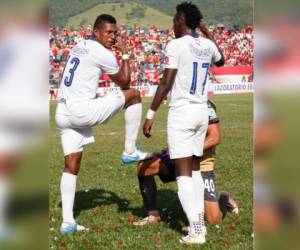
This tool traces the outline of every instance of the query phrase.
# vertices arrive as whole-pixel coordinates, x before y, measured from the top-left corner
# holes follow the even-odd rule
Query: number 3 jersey
[[[65,67],[60,86],[60,97],[65,99],[70,102],[74,103],[95,99],[100,77],[103,73],[112,74],[116,74],[119,69],[116,59],[113,53],[95,40],[90,39],[79,42],[72,50]]]
[[[169,105],[171,107],[179,106],[191,103],[196,103],[203,104],[207,102],[207,81],[210,64],[218,61],[222,58],[216,46],[211,40],[201,37],[195,37],[188,35],[186,35],[180,38],[172,40],[167,46],[166,51],[165,64],[165,68],[177,69],[177,72],[172,89],[170,94],[171,98]]]

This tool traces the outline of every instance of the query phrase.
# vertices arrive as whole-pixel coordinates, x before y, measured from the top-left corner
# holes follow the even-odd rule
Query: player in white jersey
[[[94,26],[92,38],[80,42],[73,48],[65,68],[60,87],[60,97],[56,112],[56,125],[60,130],[61,138],[65,159],[65,164],[60,186],[62,201],[63,222],[60,229],[61,233],[71,233],[85,230],[86,228],[76,223],[73,214],[73,208],[76,186],[76,179],[79,171],[83,149],[86,145],[94,142],[92,131],[93,126],[106,122],[115,114],[125,108],[125,149],[122,156],[123,163],[126,164],[145,159],[151,155],[137,149],[135,145],[140,124],[142,108],[139,90],[129,89],[130,79],[129,56],[124,40],[116,43],[117,28],[115,18],[110,15],[104,14],[97,17]],[[117,94],[111,94],[101,98],[97,98],[97,93],[99,78],[104,73],[108,74],[113,81],[121,87],[121,91]],[[122,63],[119,68],[115,57],[111,50],[113,46],[122,53]]]
[[[207,76],[211,62],[218,66],[224,65],[224,57],[214,40],[202,21],[202,14],[195,4],[184,2],[176,7],[177,12],[174,17],[173,22],[173,27],[176,39],[170,42],[167,47],[166,52],[165,68],[162,80],[158,88],[149,110],[148,110],[143,130],[145,136],[150,137],[155,114],[165,96],[171,90],[167,127],[169,152],[171,157],[175,162],[179,200],[187,216],[191,230],[187,236],[181,238],[180,242],[186,244],[201,244],[205,242],[205,235],[206,231],[204,223],[204,187],[199,168],[199,158],[203,153],[203,146],[208,124],[207,92],[206,88]],[[206,38],[199,37],[196,32],[198,26]]]

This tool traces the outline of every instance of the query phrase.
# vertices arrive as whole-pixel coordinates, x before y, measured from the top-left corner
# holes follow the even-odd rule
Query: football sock
[[[130,106],[126,109],[124,113],[125,119],[125,149],[126,153],[131,154],[135,151],[135,147],[136,141],[138,134],[141,121],[142,109],[142,105],[141,103],[137,103]]]
[[[7,201],[9,193],[9,182],[7,178],[3,176],[0,176],[0,235],[5,232],[6,226],[6,221]]]
[[[145,206],[148,212],[149,211],[157,210],[156,201],[157,194],[157,190],[155,180],[153,175],[148,175],[150,176],[138,176],[139,186],[140,190],[143,200]]]
[[[200,221],[201,227],[202,227],[206,226],[204,224],[204,185],[201,173],[200,171],[192,171],[192,177],[194,188],[195,195],[196,199],[196,207],[197,211]]]
[[[60,186],[62,203],[63,221],[64,222],[71,223],[75,223],[75,220],[73,214],[73,208],[75,195],[76,187],[76,182],[77,176],[69,173],[64,172],[62,176]]]
[[[183,209],[187,216],[190,225],[192,230],[191,231],[192,234],[200,234],[200,227],[201,227],[199,219],[199,215],[197,211],[196,204],[199,200],[196,201],[196,196],[194,191],[194,187],[192,177],[184,176],[180,176],[176,178],[177,182],[179,199],[183,208]]]

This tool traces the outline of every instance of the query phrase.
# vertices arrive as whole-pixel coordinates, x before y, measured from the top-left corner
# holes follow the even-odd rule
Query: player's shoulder
[[[215,47],[215,44],[211,40],[204,37],[199,37],[200,42],[203,46],[204,45],[211,47]]]

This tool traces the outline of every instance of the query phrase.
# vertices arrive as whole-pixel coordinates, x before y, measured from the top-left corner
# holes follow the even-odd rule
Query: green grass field
[[[76,28],[80,27],[82,25],[86,26],[89,25],[93,25],[96,18],[99,14],[108,13],[112,15],[117,18],[118,25],[126,24],[127,26],[134,27],[134,26],[148,28],[154,26],[161,28],[172,28],[172,17],[153,8],[145,6],[145,16],[141,18],[126,19],[126,14],[132,12],[132,7],[137,6],[137,4],[133,3],[124,3],[124,7],[120,7],[120,3],[113,3],[111,4],[108,3],[104,4],[100,4],[77,15],[70,17],[68,20],[66,27],[69,28],[71,27]]]
[[[106,124],[94,128],[95,143],[87,147],[84,153],[81,171],[77,180],[77,188],[75,206],[75,214],[78,221],[91,229],[89,233],[62,236],[58,233],[61,220],[61,209],[59,187],[60,179],[63,167],[63,155],[58,131],[55,127],[54,116],[56,103],[52,102],[50,108],[51,115],[50,128],[50,138],[51,144],[49,186],[50,194],[49,231],[49,243],[51,249],[131,249],[162,249],[199,249],[201,246],[183,246],[179,244],[178,240],[181,235],[180,228],[187,223],[178,200],[176,183],[164,184],[157,179],[160,210],[165,223],[139,228],[132,226],[132,220],[142,218],[146,214],[142,204],[142,200],[139,191],[135,165],[123,166],[120,162],[124,141],[124,130],[123,113],[119,114]],[[217,151],[216,178],[217,189],[230,191],[240,206],[241,210],[239,217],[230,213],[219,226],[207,225],[208,234],[206,238],[208,242],[200,249],[252,249],[252,159],[253,155],[252,146],[252,94],[241,94],[239,95],[216,95],[211,98],[217,105],[217,112],[221,120],[222,134],[222,142]],[[137,141],[146,151],[157,151],[166,145],[166,129],[167,105],[162,105],[156,116],[152,139],[145,139],[141,130]],[[144,116],[152,98],[144,98],[143,110]]]

